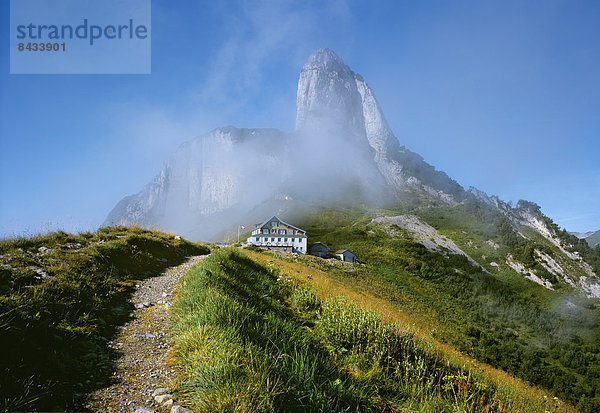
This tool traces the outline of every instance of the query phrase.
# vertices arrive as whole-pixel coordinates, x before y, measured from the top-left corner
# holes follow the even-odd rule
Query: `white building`
[[[251,236],[247,238],[247,243],[254,245],[271,249],[277,249],[290,252],[294,252],[304,254],[307,252],[307,239],[305,231],[282,221],[276,216],[274,216],[260,224],[256,224]]]

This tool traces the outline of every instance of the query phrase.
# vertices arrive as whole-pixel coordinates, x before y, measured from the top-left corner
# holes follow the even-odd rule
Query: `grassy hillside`
[[[306,229],[311,241],[322,241],[332,249],[349,248],[366,264],[351,273],[333,267],[328,269],[329,276],[362,289],[392,303],[407,314],[411,314],[438,339],[476,358],[548,389],[563,399],[575,404],[581,411],[600,411],[600,314],[596,302],[587,299],[566,285],[552,292],[511,271],[504,264],[497,268],[487,265],[493,261],[503,263],[508,252],[524,258],[536,248],[552,248],[541,240],[515,244],[508,243],[502,227],[487,210],[471,211],[468,205],[451,208],[441,207],[422,209],[415,212],[489,269],[490,274],[484,273],[461,256],[430,252],[399,227],[393,237],[380,225],[370,222],[377,214],[358,209],[323,210],[310,215],[299,225]],[[500,248],[493,248],[487,241],[496,242]],[[388,214],[397,214],[404,211],[384,211]]]
[[[248,252],[244,255],[229,249],[221,250],[201,263],[182,279],[172,314],[174,346],[173,361],[179,369],[180,377],[174,385],[179,399],[198,412],[238,411],[243,412],[280,411],[417,411],[428,412],[461,411],[519,411],[570,410],[537,392],[523,391],[528,386],[512,381],[512,387],[503,385],[434,347],[414,333],[410,326],[386,321],[380,314],[356,306],[352,301],[314,294],[310,284],[302,282],[300,274],[318,265],[307,261],[276,269],[275,262],[286,263],[264,254]],[[316,273],[308,271],[307,281]]]
[[[169,266],[182,262],[185,256],[209,253],[208,247],[179,239],[170,234],[130,227],[114,227],[77,235],[58,232],[30,238],[8,239],[0,241],[0,348],[4,349],[0,362],[0,411],[47,411],[82,410],[82,400],[86,392],[106,383],[112,372],[112,353],[106,344],[118,325],[126,321],[131,310],[126,302],[136,282]]]

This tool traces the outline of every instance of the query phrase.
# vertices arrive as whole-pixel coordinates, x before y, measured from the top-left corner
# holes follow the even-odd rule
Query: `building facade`
[[[247,243],[269,249],[275,249],[303,254],[307,254],[307,239],[305,231],[289,224],[283,221],[276,216],[274,216],[259,224],[256,224],[251,236],[247,238]]]

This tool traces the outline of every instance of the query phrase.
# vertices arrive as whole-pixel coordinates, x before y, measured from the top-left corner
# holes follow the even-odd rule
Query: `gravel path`
[[[153,396],[153,392],[158,388],[162,388],[173,378],[174,370],[166,364],[170,345],[167,332],[169,319],[169,309],[173,300],[172,293],[177,281],[193,266],[207,256],[195,256],[178,266],[166,269],[160,276],[149,278],[139,283],[131,301],[136,308],[130,321],[121,327],[115,338],[108,344],[122,355],[116,362],[116,369],[113,375],[113,385],[98,390],[89,395],[87,407],[93,412],[118,412],[129,413],[138,411],[169,411],[168,406],[160,407]]]

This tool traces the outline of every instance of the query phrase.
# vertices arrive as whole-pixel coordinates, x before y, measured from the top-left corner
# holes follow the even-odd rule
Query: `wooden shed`
[[[311,255],[317,256],[320,257],[324,257],[328,255],[329,253],[329,249],[326,244],[319,242],[315,242],[317,243],[313,244],[310,251]]]
[[[335,254],[341,261],[346,262],[354,263],[358,262],[357,257],[355,254],[350,251],[346,249],[342,249],[344,250],[339,250],[335,252]]]

